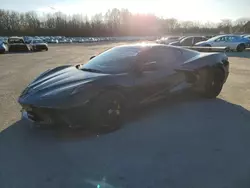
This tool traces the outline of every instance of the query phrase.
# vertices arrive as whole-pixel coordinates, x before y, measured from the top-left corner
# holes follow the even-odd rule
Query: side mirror
[[[97,56],[92,56],[91,55],[90,60],[94,58],[95,57]]]

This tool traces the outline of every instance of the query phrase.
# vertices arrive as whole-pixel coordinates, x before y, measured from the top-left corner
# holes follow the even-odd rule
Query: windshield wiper
[[[101,73],[102,71],[94,69],[88,68],[81,68],[81,70],[91,72],[97,73]]]

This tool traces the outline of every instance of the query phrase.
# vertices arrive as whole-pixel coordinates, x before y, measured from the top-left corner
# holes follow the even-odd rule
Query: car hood
[[[82,86],[99,78],[108,75],[106,74],[95,73],[83,71],[78,69],[74,66],[66,65],[49,70],[43,73],[27,86],[27,87],[22,93],[19,99],[19,103],[24,104],[42,105],[46,103],[46,99],[58,100],[66,97],[70,97],[70,95],[75,88]],[[56,101],[52,101],[53,104]]]

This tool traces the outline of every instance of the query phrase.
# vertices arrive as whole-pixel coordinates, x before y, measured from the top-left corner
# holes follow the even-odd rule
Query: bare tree
[[[233,22],[228,19],[223,19],[217,26],[215,23],[209,22],[203,24],[199,22],[189,21],[179,21],[174,18],[161,18],[151,14],[133,14],[126,9],[113,9],[109,10],[104,14],[97,14],[89,18],[81,14],[67,15],[61,12],[57,12],[46,14],[38,14],[33,11],[22,13],[14,11],[2,10],[0,8],[0,35],[53,35],[76,36],[115,36],[138,35],[151,35],[174,34],[190,32],[195,33],[218,33],[222,31],[226,33],[230,33],[244,26],[248,20],[247,18],[241,18]]]

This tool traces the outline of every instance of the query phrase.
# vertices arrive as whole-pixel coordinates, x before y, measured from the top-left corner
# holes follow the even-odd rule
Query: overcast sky
[[[85,14],[90,16],[96,13],[105,12],[111,8],[126,8],[133,12],[146,12],[153,13],[159,16],[170,17],[174,17],[178,19],[185,20],[215,21],[219,21],[225,18],[233,19],[234,20],[241,17],[246,17],[250,18],[250,0],[182,0],[0,0],[0,8],[21,11],[28,11],[33,10],[39,12],[46,12],[61,11],[68,14],[80,13],[85,15]]]

